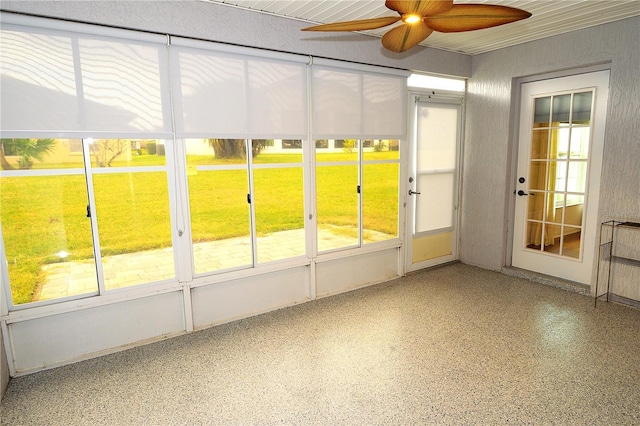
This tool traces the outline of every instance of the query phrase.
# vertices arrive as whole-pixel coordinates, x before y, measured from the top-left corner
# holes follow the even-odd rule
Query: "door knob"
[[[527,193],[522,190],[518,190],[517,195],[519,196],[532,195],[534,194],[531,194]]]

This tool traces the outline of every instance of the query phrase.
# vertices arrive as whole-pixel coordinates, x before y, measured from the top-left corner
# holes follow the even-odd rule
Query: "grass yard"
[[[73,260],[90,259],[93,255],[91,225],[87,213],[87,192],[84,174],[18,177],[0,177],[0,214],[14,305],[30,302],[39,283],[44,281],[42,266],[49,263]],[[145,171],[137,173],[93,174],[97,211],[98,227],[102,255],[129,253],[171,246],[171,226],[166,173]],[[188,178],[191,225],[194,242],[217,240],[249,234],[248,180],[246,170],[190,171]],[[254,161],[255,165],[268,164],[294,163],[300,167],[254,169],[254,201],[256,208],[256,227],[258,235],[304,227],[303,167],[301,154],[261,154]],[[358,216],[357,193],[357,165],[324,166],[320,163],[317,167],[317,214],[319,224],[356,227]],[[368,164],[364,165],[363,218],[365,229],[396,235],[398,223],[398,163],[388,164]],[[210,156],[187,157],[187,165],[192,166],[214,164],[242,164],[243,160],[212,161]],[[164,165],[164,157],[143,155],[134,157],[128,165],[143,166]],[[317,161],[352,161],[358,158],[352,153],[318,154]],[[367,153],[366,159],[398,159],[398,152]],[[78,168],[77,164],[57,164],[59,168]]]

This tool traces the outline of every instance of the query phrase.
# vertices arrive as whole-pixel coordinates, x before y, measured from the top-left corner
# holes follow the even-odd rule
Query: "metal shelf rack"
[[[640,275],[640,256],[637,251],[631,254],[627,253],[620,254],[616,247],[618,232],[621,228],[635,229],[640,233],[640,222],[621,221],[612,220],[601,223],[599,252],[597,272],[595,297],[594,306],[597,306],[598,299],[605,298],[608,303],[614,295],[616,301],[629,304],[640,307],[640,301],[635,299],[630,299],[616,295],[611,292],[612,286],[612,262],[619,262],[635,266],[639,268],[638,274]],[[603,261],[607,261],[606,282],[600,284],[600,272]],[[599,294],[601,286],[606,288],[606,292]]]

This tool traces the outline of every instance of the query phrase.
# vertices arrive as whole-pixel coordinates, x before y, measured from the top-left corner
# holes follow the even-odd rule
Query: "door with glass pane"
[[[457,259],[457,253],[458,156],[460,142],[461,98],[449,100],[418,99],[415,104],[413,124],[414,131],[411,146],[410,160],[411,168],[408,180],[408,233],[410,233],[407,246],[406,269],[411,271]]]
[[[522,86],[519,153],[515,195],[516,200],[512,265],[517,267],[586,284],[591,284],[596,235],[598,194],[602,156],[609,71],[600,72],[529,83]]]

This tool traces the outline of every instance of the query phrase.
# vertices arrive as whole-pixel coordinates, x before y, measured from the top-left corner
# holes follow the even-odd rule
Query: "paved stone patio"
[[[154,250],[102,257],[106,289],[110,290],[140,284],[170,279],[176,275],[172,247]],[[46,265],[43,269],[46,274],[46,281],[39,290],[34,300],[47,300],[96,292],[97,286],[95,263],[89,260],[64,262]],[[249,237],[242,237],[194,244],[194,265],[196,274],[251,265],[252,261],[251,242]],[[278,232],[257,238],[258,262],[263,263],[304,255],[305,251],[304,243],[305,239],[304,229]],[[342,229],[335,227],[319,228],[318,237],[318,244],[321,251],[328,249],[356,245],[357,241]],[[385,240],[391,237],[382,233],[365,231],[365,242]]]

